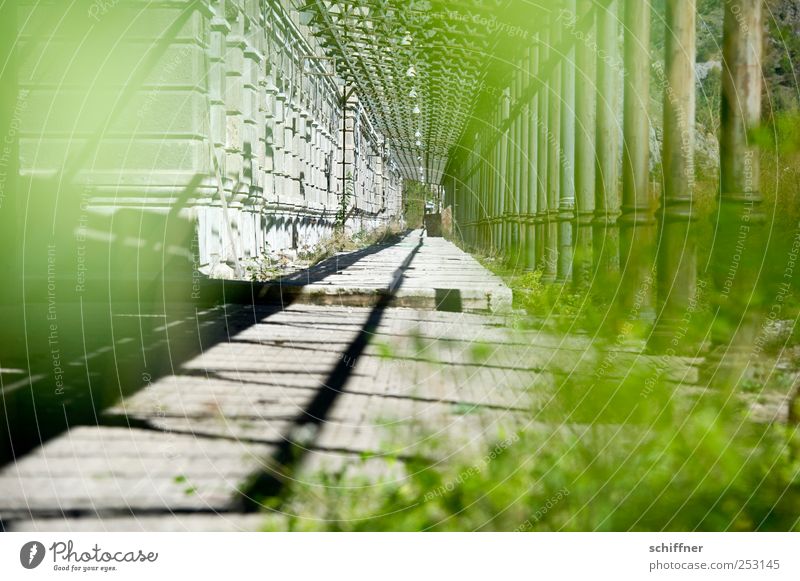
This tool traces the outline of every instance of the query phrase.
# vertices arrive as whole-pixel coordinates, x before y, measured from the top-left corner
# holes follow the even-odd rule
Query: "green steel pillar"
[[[693,211],[695,107],[695,0],[668,0],[666,8],[665,35],[664,139],[662,156],[664,185],[660,215],[661,233],[658,256],[658,288],[659,310],[657,321],[648,343],[650,348],[672,354],[686,350],[688,342],[682,341],[682,321],[691,315],[697,284],[696,244],[691,227]]]
[[[494,204],[492,220],[492,253],[498,253],[502,247],[501,239],[502,227],[502,211],[504,188],[504,184],[502,167],[503,163],[503,156],[502,152],[504,141],[502,135],[495,145],[494,152],[493,170],[494,176]],[[498,104],[498,109],[494,118],[493,126],[495,131],[500,131],[504,95]]]
[[[508,254],[509,262],[516,267],[519,266],[521,234],[519,218],[521,213],[522,189],[522,116],[517,114],[512,123],[510,129],[512,138],[511,139],[509,157],[509,171],[511,179],[509,223],[509,249]],[[516,106],[520,98],[522,83],[522,71],[517,67],[512,74],[512,95],[511,104]]]
[[[526,266],[527,248],[529,244],[528,237],[528,231],[526,222],[529,211],[529,160],[530,152],[528,144],[529,138],[530,105],[527,101],[523,106],[519,118],[519,133],[520,139],[518,159],[519,168],[519,209],[518,214],[519,250],[516,266],[523,270]],[[530,53],[526,48],[522,54],[520,70],[520,95],[524,91],[530,81],[529,71],[530,67]]]
[[[538,95],[542,91],[538,91],[527,104],[525,120],[526,127],[527,145],[525,160],[527,184],[527,203],[524,224],[526,235],[525,255],[523,267],[527,270],[531,270],[537,267],[536,256],[537,252],[535,216],[538,210],[537,200],[538,162],[539,151],[538,146]],[[534,44],[529,48],[527,61],[528,69],[528,83],[535,82],[538,71],[539,48],[538,41],[534,39]]]
[[[650,3],[639,0],[625,0],[625,69],[623,127],[623,195],[622,214],[620,218],[620,265],[622,276],[619,296],[622,316],[637,320],[653,320],[655,316],[654,297],[655,274],[654,269],[655,228],[654,207],[649,188],[649,117],[648,111],[650,76]]]
[[[548,86],[543,76],[543,70],[547,65],[550,52],[548,31],[541,31],[538,41],[539,49],[539,66],[537,75],[541,82],[537,99],[538,103],[537,124],[538,131],[537,139],[538,143],[537,160],[537,206],[536,229],[536,258],[537,268],[545,271],[547,262],[548,218],[548,197],[547,193],[548,175],[548,157],[549,153],[548,138],[548,105],[549,101]]]
[[[510,224],[508,219],[511,203],[511,167],[510,156],[513,138],[510,127],[505,127],[502,138],[500,168],[501,176],[501,206],[499,214],[501,218],[500,227],[500,246],[499,251],[502,256],[507,256],[510,250]],[[511,97],[511,85],[505,89],[503,96],[500,128],[504,127],[509,118]]]
[[[576,36],[574,30],[564,35],[569,47],[564,52],[561,67],[560,143],[559,183],[560,187],[558,214],[558,265],[557,278],[561,281],[571,281],[573,254],[573,222],[575,214],[575,184],[574,180],[575,164],[575,43]],[[576,0],[563,0],[562,14],[576,15]]]
[[[717,292],[719,313],[712,331],[713,348],[707,364],[711,384],[733,386],[742,378],[750,375],[749,365],[752,352],[758,344],[758,330],[762,300],[759,279],[766,247],[762,198],[759,188],[759,156],[755,145],[750,140],[751,131],[760,123],[762,81],[761,64],[762,42],[761,0],[724,0],[724,12],[720,149],[721,171],[720,205],[712,258],[712,273]]]
[[[485,128],[482,132],[482,139],[483,143],[481,163],[481,192],[478,200],[479,206],[478,211],[481,253],[489,253],[491,247],[488,221],[492,215],[489,210],[491,202],[491,184],[492,174],[490,162],[491,151],[488,146],[489,140],[487,131]]]
[[[595,215],[593,223],[593,260],[598,289],[602,289],[605,282],[619,270],[619,236],[617,221],[620,212],[619,189],[619,141],[620,127],[617,119],[619,103],[618,81],[621,75],[621,62],[618,49],[619,11],[618,0],[600,0],[596,7],[598,46],[596,65],[597,105],[596,118]]]
[[[550,36],[550,61],[555,62],[549,73],[547,140],[548,157],[547,182],[547,225],[545,247],[545,266],[542,280],[546,282],[554,282],[557,276],[558,250],[558,211],[559,207],[561,151],[560,146],[561,104],[562,99],[561,88],[561,68],[562,57],[560,53],[561,35],[558,21],[553,18]]]
[[[587,288],[591,277],[592,241],[592,222],[595,211],[595,90],[595,67],[593,46],[588,42],[579,42],[576,48],[576,81],[575,100],[576,130],[575,141],[575,195],[576,217],[575,247],[573,262],[573,280],[578,287]],[[577,18],[585,38],[594,38],[594,17],[593,0],[579,0],[577,7]]]

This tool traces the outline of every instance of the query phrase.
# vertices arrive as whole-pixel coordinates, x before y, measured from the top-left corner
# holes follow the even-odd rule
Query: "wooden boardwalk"
[[[352,470],[368,477],[402,476],[392,459],[419,454],[444,459],[454,454],[476,454],[528,420],[534,383],[549,380],[545,370],[562,341],[532,331],[521,337],[501,327],[502,316],[489,311],[509,308],[511,291],[472,258],[445,240],[423,237],[415,231],[398,244],[371,251],[342,267],[309,274],[308,285],[332,298],[328,305],[315,304],[312,291],[296,293],[287,307],[224,305],[215,310],[230,332],[224,340],[203,346],[203,352],[97,416],[97,425],[76,426],[0,470],[0,518],[6,530],[245,530],[261,527],[265,515],[257,513],[259,499],[298,484],[311,485],[333,471]],[[336,304],[337,296],[359,296],[370,287],[386,300],[367,301],[367,306]],[[396,306],[405,295],[438,300],[440,310]],[[436,434],[448,447],[430,449],[428,437]]]
[[[491,274],[474,259],[443,238],[421,237],[422,231],[414,231],[399,242],[388,246],[378,245],[359,251],[345,254],[326,261],[317,267],[283,278],[277,283],[264,285],[260,290],[260,298],[280,303],[299,302],[310,304],[348,306],[373,306],[385,298],[390,306],[470,312],[503,312],[511,309],[511,290],[497,277]]]

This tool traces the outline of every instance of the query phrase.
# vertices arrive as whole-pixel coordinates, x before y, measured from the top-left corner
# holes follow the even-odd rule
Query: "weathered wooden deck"
[[[423,238],[416,231],[399,243],[367,253],[343,267],[309,274],[304,287],[298,275],[290,282],[298,288],[287,307],[226,305],[216,310],[230,332],[224,340],[203,346],[203,352],[97,416],[97,425],[77,426],[0,470],[0,518],[5,529],[228,530],[259,528],[265,518],[257,512],[259,499],[297,484],[312,485],[330,471],[355,470],[366,476],[391,477],[397,465],[384,458],[421,454],[440,457],[480,450],[528,420],[532,383],[548,380],[544,370],[562,341],[529,331],[522,340],[501,327],[493,309],[504,311],[510,306],[511,291],[472,258],[444,239]],[[445,434],[448,448],[426,449],[428,436]],[[428,309],[396,306],[409,298],[424,297]],[[368,306],[351,306],[361,296]],[[317,292],[328,297],[320,306]]]

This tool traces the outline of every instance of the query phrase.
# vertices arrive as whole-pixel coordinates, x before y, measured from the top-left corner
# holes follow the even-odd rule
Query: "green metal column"
[[[548,197],[547,193],[548,175],[548,156],[549,152],[548,139],[548,105],[549,101],[548,86],[543,76],[543,70],[549,58],[549,31],[542,31],[539,35],[538,41],[539,49],[539,64],[537,76],[542,83],[538,92],[538,107],[537,122],[538,132],[537,139],[538,143],[537,160],[537,206],[536,229],[536,266],[544,272],[547,263],[548,215]]]
[[[623,195],[622,214],[620,218],[620,265],[622,276],[619,296],[623,316],[634,319],[652,320],[655,316],[654,301],[654,258],[655,228],[654,209],[649,188],[649,117],[648,112],[650,76],[650,3],[639,0],[625,0],[625,71],[623,125]]]
[[[563,35],[569,47],[564,53],[561,68],[560,143],[559,183],[560,187],[558,214],[558,267],[557,278],[561,281],[571,281],[573,254],[573,223],[575,212],[575,184],[574,180],[575,164],[575,43],[574,31]],[[562,14],[576,14],[576,0],[563,0]]]
[[[482,209],[485,204],[486,189],[485,184],[483,155],[484,153],[483,136],[483,132],[478,133],[476,145],[476,161],[477,167],[476,174],[475,189],[472,193],[471,200],[471,214],[474,225],[473,229],[474,245],[475,249],[479,253],[483,252],[482,243]]]
[[[507,97],[504,101],[503,123],[506,128],[504,149],[505,153],[504,172],[505,189],[503,219],[503,243],[502,254],[507,261],[513,254],[513,237],[512,233],[515,189],[514,176],[514,155],[515,147],[514,124],[510,122],[510,109],[515,96],[515,81],[513,75],[509,83]]]
[[[490,217],[490,213],[488,210],[491,206],[491,170],[490,159],[491,151],[486,144],[489,142],[487,130],[484,128],[481,134],[483,144],[481,153],[482,157],[481,162],[481,172],[482,176],[481,183],[482,187],[479,200],[478,217],[480,221],[480,249],[483,254],[490,252],[490,241],[489,226],[487,221]]]
[[[512,138],[510,128],[506,127],[503,133],[500,151],[501,157],[500,161],[501,183],[501,204],[499,215],[501,219],[500,224],[500,244],[499,251],[502,256],[507,256],[510,249],[510,233],[508,215],[510,208],[511,188],[510,171],[511,167],[510,160],[510,153]],[[503,94],[500,127],[504,126],[509,118],[511,95],[511,88],[510,86],[505,89]]]
[[[536,256],[537,252],[535,216],[538,210],[537,200],[538,178],[538,98],[539,90],[527,104],[525,118],[527,142],[526,156],[524,162],[526,167],[527,187],[527,202],[524,226],[526,237],[525,252],[523,268],[527,270],[534,270],[537,266]],[[528,84],[535,82],[538,71],[539,45],[535,39],[533,44],[528,51],[527,67],[528,75]]]
[[[711,384],[731,386],[750,374],[749,365],[757,345],[763,293],[771,289],[760,287],[759,274],[764,271],[763,263],[766,246],[765,218],[761,206],[763,201],[759,188],[759,156],[756,146],[750,140],[751,131],[760,124],[762,80],[761,66],[762,40],[761,0],[724,0],[723,55],[720,146],[721,178],[719,218],[712,256],[712,271],[719,301],[719,313],[712,331],[712,342],[716,345],[708,359]]]
[[[494,140],[494,145],[492,148],[492,198],[491,211],[489,217],[489,249],[490,253],[495,253],[500,246],[498,234],[498,225],[500,205],[500,195],[502,191],[500,184],[500,144],[502,140]],[[500,110],[496,109],[492,119],[492,130],[497,131],[500,115]],[[501,107],[499,102],[497,107]]]
[[[592,242],[592,221],[595,210],[594,190],[595,186],[595,73],[594,51],[590,42],[579,42],[576,48],[576,90],[575,113],[576,117],[575,168],[575,191],[576,220],[575,245],[573,268],[573,280],[578,287],[584,288],[588,286],[591,276]],[[581,31],[585,38],[594,38],[594,20],[595,14],[593,0],[578,0],[577,17]]]
[[[528,146],[529,138],[529,130],[530,108],[527,101],[521,110],[518,121],[520,128],[519,132],[520,140],[518,159],[519,167],[519,207],[518,218],[519,246],[518,260],[515,266],[521,269],[526,268],[526,261],[528,242],[527,216],[529,212],[529,195],[528,191],[529,181],[529,159],[530,151]],[[529,71],[530,67],[530,53],[527,48],[523,51],[520,66],[520,82],[519,89],[521,95],[530,81]]]
[[[661,222],[661,236],[658,255],[658,285],[659,311],[656,325],[648,343],[649,347],[670,354],[685,350],[686,342],[681,341],[680,327],[684,317],[690,315],[690,306],[695,296],[697,281],[696,243],[691,231],[693,210],[695,120],[695,0],[668,0],[666,7],[665,36],[665,64],[663,168],[664,184],[660,216]]]
[[[471,242],[470,237],[471,222],[470,217],[470,210],[468,206],[468,194],[471,190],[472,182],[471,178],[465,183],[456,178],[445,176],[444,180],[446,192],[453,192],[445,196],[452,196],[452,210],[455,223],[463,225],[461,229],[462,239],[465,245],[469,246]],[[465,158],[457,160],[457,176],[464,176],[464,159],[468,168],[473,158],[471,151]],[[452,234],[457,235],[457,230]],[[446,198],[445,207],[448,203]]]
[[[617,117],[619,105],[618,83],[622,72],[618,47],[619,13],[618,0],[599,0],[596,7],[598,44],[596,67],[597,103],[596,123],[595,212],[593,235],[593,251],[594,275],[599,290],[619,269],[619,236],[617,221],[620,210],[619,193],[619,140],[620,128]]]
[[[561,114],[561,68],[562,57],[560,53],[561,36],[559,24],[554,17],[551,22],[550,39],[550,60],[556,63],[551,69],[548,80],[548,111],[547,138],[548,145],[547,196],[547,226],[545,254],[546,254],[544,274],[542,280],[549,282],[555,281],[557,274],[558,252],[558,216],[560,185],[560,165],[561,161],[560,136]]]
[[[509,158],[511,181],[509,224],[510,236],[508,257],[511,264],[518,268],[521,254],[520,250],[521,234],[519,218],[521,213],[522,189],[522,116],[517,114],[511,126],[511,146]],[[518,67],[513,70],[512,83],[512,97],[511,104],[515,106],[519,101],[522,83],[522,71]]]
[[[502,134],[495,147],[494,160],[495,187],[494,188],[494,208],[492,220],[492,251],[497,254],[502,248],[502,226],[503,222],[502,218],[503,198],[505,188],[503,176],[503,153],[504,140]],[[493,125],[496,131],[500,131],[502,116],[503,104],[506,95],[502,95],[498,105],[499,108],[496,113]]]

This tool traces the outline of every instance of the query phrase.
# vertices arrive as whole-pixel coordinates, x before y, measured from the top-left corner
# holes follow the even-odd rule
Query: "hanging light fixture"
[[[413,110],[413,113],[416,114],[420,114],[421,111],[420,110],[418,106],[415,106]]]
[[[412,64],[408,69],[406,73],[406,76],[411,77],[415,77],[416,75],[416,71],[414,66]]]
[[[413,98],[417,98],[418,95],[417,94],[416,90],[412,88],[410,92],[409,93],[409,97]]]

